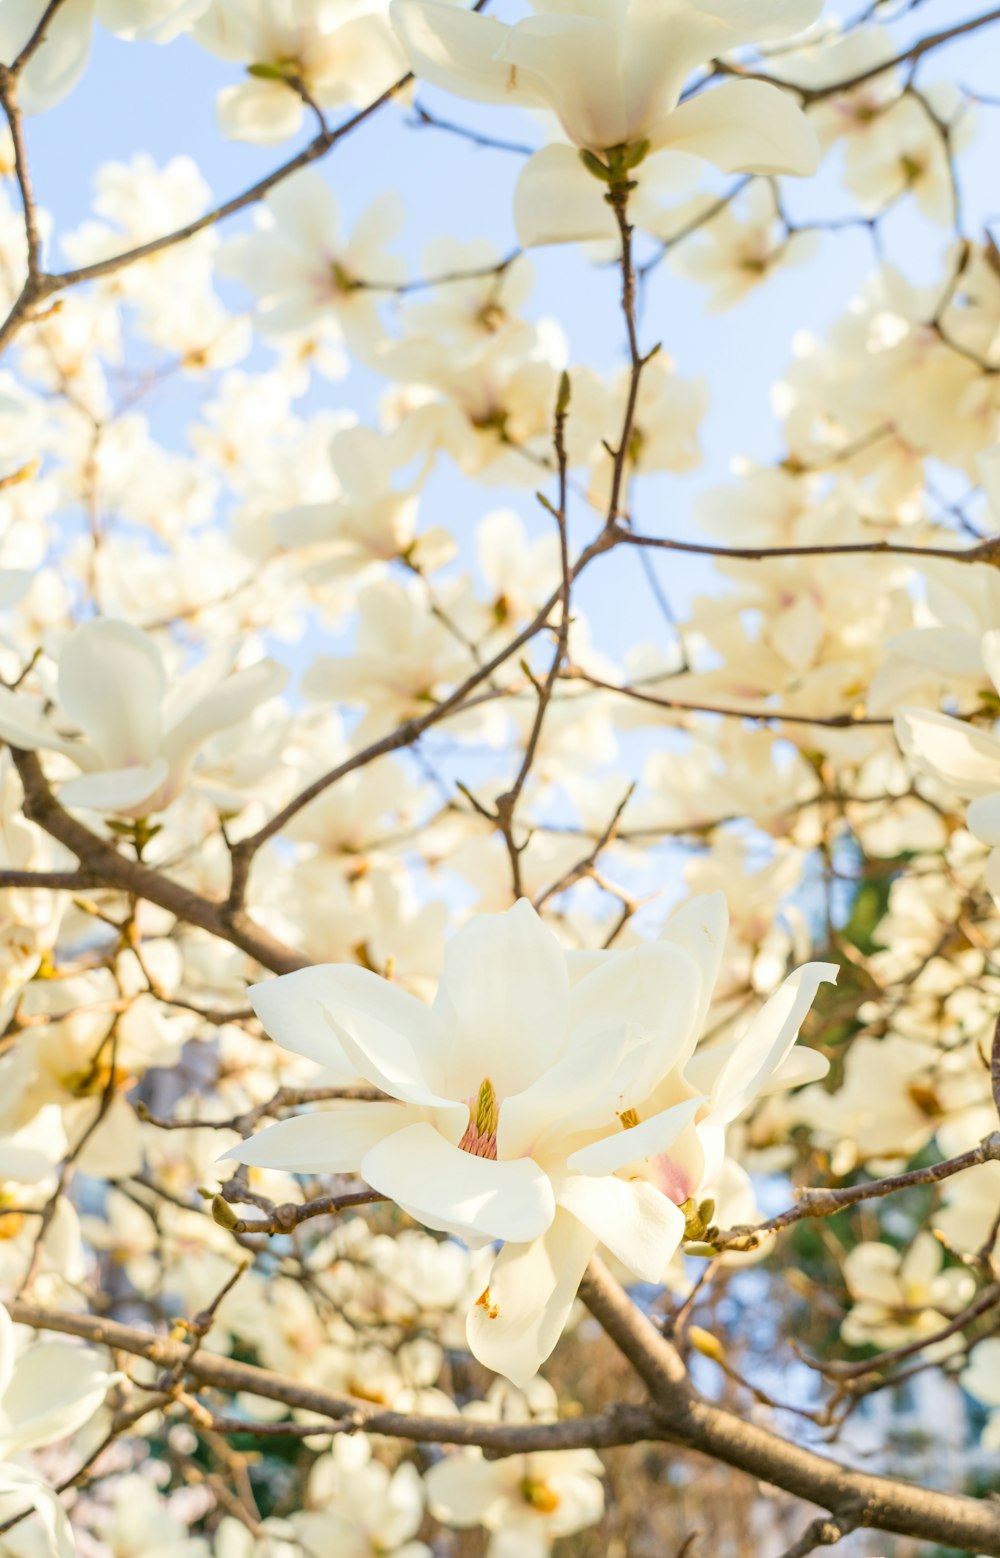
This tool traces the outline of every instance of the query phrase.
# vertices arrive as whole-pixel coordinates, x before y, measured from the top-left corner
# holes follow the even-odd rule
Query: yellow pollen
[[[497,1306],[491,1302],[490,1288],[487,1286],[477,1300],[475,1307],[483,1307],[486,1311],[489,1319],[496,1319],[499,1314],[499,1310]]]
[[[637,1111],[633,1108],[629,1108],[619,1114],[619,1118],[623,1129],[630,1129],[639,1125],[640,1121]]]
[[[544,1514],[552,1514],[559,1506],[560,1500],[550,1486],[544,1481],[526,1477],[520,1482],[520,1489],[521,1495],[525,1502],[538,1512]]]

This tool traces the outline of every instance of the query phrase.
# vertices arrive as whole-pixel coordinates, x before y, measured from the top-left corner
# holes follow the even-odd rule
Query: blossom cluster
[[[581,1554],[687,1548],[659,1518],[654,1461],[604,1462],[597,1448],[628,1444],[630,1392],[583,1301],[606,1268],[671,1340],[704,1398],[781,1420],[765,1352],[785,1360],[811,1438],[851,1432],[910,1370],[962,1413],[963,1451],[1000,1444],[1000,921],[1000,252],[967,218],[988,111],[897,21],[840,24],[815,0],[537,0],[515,11],[436,0],[8,0],[0,9],[0,344],[0,1371],[0,1558],[374,1558],[544,1558],[566,1536]],[[217,130],[273,171],[231,201],[189,156],[132,155],[97,167],[88,219],[69,228],[33,179],[33,134],[87,91],[89,60],[118,45],[217,72]],[[742,321],[764,306],[789,339],[771,399],[781,448],[770,462],[751,430],[738,448],[715,413],[754,354]],[[478,200],[427,241],[436,149],[448,144]],[[719,1554],[785,1548],[781,1510],[740,1535],[721,1502],[700,1516]],[[419,189],[364,161],[374,123],[429,150]],[[852,243],[859,273],[793,336],[782,300],[831,288]],[[718,326],[725,372],[685,343]],[[605,1437],[573,1438],[587,1412]]]

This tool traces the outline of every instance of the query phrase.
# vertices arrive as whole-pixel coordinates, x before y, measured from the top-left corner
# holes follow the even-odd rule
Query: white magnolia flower
[[[236,238],[223,252],[220,270],[247,285],[260,298],[262,330],[276,335],[313,326],[320,320],[336,318],[352,350],[362,356],[370,353],[382,335],[376,292],[363,286],[363,282],[391,288],[405,279],[405,261],[386,253],[386,246],[396,238],[405,218],[402,203],[395,192],[386,192],[373,202],[357,223],[350,238],[343,237],[337,203],[328,185],[316,170],[307,168],[280,184],[268,196],[255,231]]]
[[[138,818],[168,806],[186,780],[199,747],[209,736],[242,723],[259,704],[279,693],[287,681],[287,670],[268,658],[231,675],[232,651],[209,655],[173,687],[168,687],[167,671],[153,638],[121,620],[101,619],[82,624],[67,636],[59,657],[57,700],[61,721],[56,725],[30,697],[0,687],[0,737],[18,748],[59,752],[77,764],[83,775],[62,785],[60,795],[64,803]],[[77,738],[64,735],[65,725],[82,733]]]
[[[106,1372],[97,1353],[65,1342],[47,1341],[34,1343],[19,1353],[16,1329],[6,1308],[0,1305],[0,1511],[4,1517],[29,1504],[37,1510],[50,1552],[64,1558],[75,1551],[69,1525],[54,1493],[35,1472],[12,1462],[13,1457],[64,1438],[76,1431],[96,1412],[117,1376]]]
[[[326,109],[351,103],[364,104],[377,97],[405,73],[405,59],[387,18],[384,0],[339,0],[332,6],[325,0],[207,0],[208,9],[196,30],[197,41],[221,58],[245,63],[249,80],[220,92],[216,108],[222,132],[231,138],[270,145],[296,133],[306,110],[298,82],[318,105]]]
[[[166,42],[190,26],[207,6],[209,0],[65,0],[46,27],[46,36],[24,70],[19,87],[19,101],[27,112],[34,113],[50,109],[71,91],[84,72],[89,55],[92,27],[95,19],[122,38]],[[0,61],[10,63],[33,35],[46,10],[49,0],[4,0],[0,8]]]
[[[685,1234],[686,1204],[723,1169],[726,1127],[760,1091],[821,1075],[826,1063],[785,1064],[819,982],[836,974],[830,965],[812,964],[790,976],[737,1042],[695,1055],[726,936],[725,902],[717,895],[689,903],[672,918],[661,940],[621,952],[567,955],[525,899],[504,914],[476,916],[448,945],[435,1003],[428,1007],[360,966],[316,966],[252,988],[254,1009],[276,1042],[342,1075],[362,1077],[387,1095],[384,1102],[341,1105],[281,1121],[229,1152],[239,1161],[301,1173],[354,1172],[425,1225],[480,1245],[503,1240],[489,1283],[468,1319],[468,1343],[477,1357],[519,1384],[533,1377],[564,1329],[585,1265],[601,1243],[641,1280],[659,1281]]]
[[[333,1450],[316,1461],[310,1474],[307,1495],[310,1508],[290,1516],[290,1524],[302,1546],[303,1553],[328,1554],[344,1558],[433,1558],[429,1546],[414,1539],[423,1516],[424,1490],[420,1475],[412,1462],[401,1462],[391,1474],[386,1466],[372,1457],[370,1442],[363,1434],[335,1439]]]
[[[628,152],[623,165],[632,175],[647,151],[663,154],[643,163],[641,180],[668,181],[690,172],[689,158],[701,158],[726,171],[808,174],[816,168],[819,144],[806,118],[782,89],[757,80],[730,81],[682,101],[684,84],[699,65],[746,43],[778,40],[809,26],[821,8],[821,0],[774,0],[754,5],[740,0],[535,0],[534,13],[513,25],[436,0],[393,0],[390,13],[407,47],[415,72],[435,85],[480,102],[514,104],[553,111],[569,144],[551,144],[529,160],[519,180],[514,212],[522,245],[613,236],[614,218],[601,198],[602,187],[581,164],[576,147],[608,165],[610,153]]]
[[[1000,893],[1000,735],[934,710],[904,707],[896,714],[895,727],[898,744],[915,767],[939,780],[970,802],[965,821],[970,832],[991,850],[985,870],[986,883],[995,897]],[[1000,630],[993,630],[983,635],[981,647],[983,663],[995,688],[1000,689]]]
[[[597,1454],[591,1449],[565,1450],[487,1460],[478,1449],[447,1455],[424,1476],[431,1515],[443,1523],[460,1529],[481,1525],[491,1533],[486,1558],[548,1558],[553,1541],[596,1524],[604,1514],[603,1466]]]
[[[974,1295],[976,1283],[973,1273],[959,1266],[944,1269],[944,1251],[931,1232],[920,1232],[905,1253],[880,1242],[864,1242],[853,1247],[844,1263],[844,1274],[854,1305],[840,1326],[842,1338],[852,1346],[874,1345],[880,1348],[895,1348],[933,1335],[946,1326],[950,1316],[960,1311]],[[961,1336],[953,1336],[929,1348],[930,1357],[946,1356],[964,1346]]]

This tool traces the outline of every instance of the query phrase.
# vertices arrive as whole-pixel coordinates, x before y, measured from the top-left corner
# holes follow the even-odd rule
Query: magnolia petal
[[[70,745],[62,741],[37,704],[24,694],[18,694],[5,687],[0,687],[0,739],[24,750],[52,749],[72,751]]]
[[[691,957],[678,946],[663,940],[640,945],[613,955],[572,989],[571,1016],[574,1031],[592,1032],[601,1027],[612,1029],[624,1013],[645,1041],[630,1083],[626,1106],[642,1103],[666,1073],[685,1062],[698,1038],[702,985],[701,972]]]
[[[262,145],[271,145],[287,139],[296,133],[301,124],[304,110],[301,99],[290,86],[281,81],[254,79],[220,90],[216,100],[216,116],[219,130],[226,138]]]
[[[76,1549],[71,1526],[55,1492],[38,1474],[26,1468],[11,1463],[0,1465],[0,1494],[17,1494],[33,1508],[38,1516],[44,1543],[44,1552],[51,1558],[74,1558]]]
[[[557,142],[534,154],[525,164],[517,181],[514,198],[514,220],[519,243],[524,248],[575,241],[612,240],[618,235],[614,215],[604,198],[604,186],[584,168],[576,148]]]
[[[483,1079],[490,1078],[501,1100],[524,1090],[561,1056],[566,1043],[569,987],[565,955],[557,940],[525,898],[503,914],[481,914],[469,921],[447,945],[433,1016],[446,1071],[438,1084],[451,1098],[474,1098]]]
[[[684,1215],[677,1206],[651,1184],[641,1178],[628,1181],[612,1176],[599,1178],[572,1176],[559,1185],[558,1204],[585,1225],[617,1259],[640,1280],[658,1283],[683,1239],[686,1225]]]
[[[478,1157],[449,1144],[432,1125],[425,1122],[411,1125],[369,1150],[360,1168],[367,1183],[384,1194],[425,1225],[446,1232],[465,1229],[475,1238],[526,1241],[540,1236],[550,1225],[556,1208],[550,1180],[533,1160],[526,1158],[496,1161]]]
[[[381,1141],[407,1126],[414,1118],[413,1111],[398,1103],[363,1103],[311,1112],[273,1123],[257,1134],[227,1151],[222,1158],[254,1166],[274,1168],[297,1174],[356,1173],[367,1153]]]
[[[917,766],[924,769],[968,799],[1000,789],[1000,742],[992,735],[942,713],[918,708],[904,707],[897,712],[894,723],[896,738],[903,753]]]
[[[599,1240],[571,1214],[557,1209],[552,1223],[544,1236],[529,1243],[507,1244],[500,1252],[491,1270],[489,1286],[470,1312],[467,1322],[467,1339],[471,1352],[480,1362],[522,1388],[527,1386],[554,1349],[564,1329],[585,1270]]]
[[[202,698],[165,735],[162,748],[173,766],[181,763],[205,740],[215,733],[240,724],[262,703],[280,694],[288,683],[288,669],[270,658],[264,658],[253,665],[228,677],[218,686]]]
[[[996,689],[1000,692],[1000,631],[992,630],[985,633],[982,638],[981,647],[982,661]]]
[[[662,113],[676,106],[686,80],[697,67],[749,42],[783,38],[800,31],[819,15],[823,0],[769,0],[765,7],[756,0],[630,0],[627,10],[626,45],[626,73],[630,102],[637,98],[645,103],[647,119],[658,100]]]
[[[102,619],[85,623],[69,634],[59,655],[58,691],[61,710],[82,730],[110,768],[117,769],[150,763],[157,754],[161,732],[160,713],[167,683],[163,663],[153,640],[134,625],[115,619]]]
[[[91,34],[95,5],[93,0],[65,0],[46,27],[44,41],[29,61],[19,82],[18,101],[27,113],[33,114],[46,111],[67,96],[83,75],[90,52]],[[23,23],[28,23],[17,47],[26,43],[45,10],[44,0],[6,0],[1,10],[10,7],[12,23],[19,14]],[[3,58],[12,59],[16,49],[10,55],[5,48]]]
[[[995,848],[1000,845],[1000,792],[974,799],[968,806],[966,821],[969,831],[983,843]]]
[[[719,1074],[712,1092],[711,1117],[718,1122],[730,1121],[761,1091],[795,1043],[802,1023],[812,1004],[819,986],[823,982],[836,983],[839,971],[836,964],[811,962],[790,974],[757,1014],[733,1050]]]
[[[952,626],[912,628],[905,630],[886,641],[886,649],[932,672],[939,677],[957,677],[981,680],[984,659],[976,635],[963,628]]]
[[[575,145],[599,151],[625,143],[630,137],[629,106],[621,77],[618,29],[607,20],[577,13],[528,16],[507,31],[502,60],[516,72],[516,80],[540,96],[557,115],[564,130]]]
[[[442,1046],[429,1010],[413,997],[371,971],[350,965],[327,966],[325,1010],[348,1064],[355,1073],[394,1098],[421,1107],[444,1111],[457,1142],[468,1121],[468,1106],[439,1092],[439,1078],[445,1069],[441,1057]]]
[[[791,95],[763,81],[732,81],[703,92],[679,105],[654,133],[654,143],[700,156],[726,172],[809,175],[816,171],[821,150],[814,129]]]
[[[796,1043],[779,1063],[770,1077],[758,1090],[758,1096],[766,1096],[771,1093],[794,1088],[823,1079],[830,1070],[830,1061],[818,1051]]]
[[[5,1306],[0,1302],[0,1398],[2,1398],[8,1386],[13,1373],[16,1354],[16,1345],[14,1324]]]
[[[699,1095],[665,1109],[636,1125],[615,1133],[579,1149],[568,1158],[567,1165],[572,1173],[597,1176],[612,1174],[630,1165],[665,1152],[677,1138],[705,1101],[704,1097]]]
[[[317,966],[251,987],[250,999],[258,1016],[276,1042],[348,1077],[362,1078],[403,1102],[449,1111],[457,1140],[468,1121],[467,1107],[439,1095],[425,1078],[424,1069],[434,1052],[435,1041],[430,1011],[400,987],[366,969],[347,964]]]
[[[717,980],[728,933],[729,913],[724,893],[718,891],[711,894],[700,894],[680,905],[668,918],[661,933],[661,938],[682,948],[695,962],[701,972],[701,988],[695,1024],[697,1033],[702,1032]]]
[[[488,1522],[492,1525],[501,1521],[508,1499],[508,1489],[497,1480],[495,1464],[479,1456],[459,1455],[446,1455],[423,1474],[429,1510],[433,1517],[457,1528],[466,1528]]]
[[[503,1101],[499,1112],[498,1149],[502,1157],[537,1156],[544,1163],[546,1142],[554,1136],[598,1127],[609,1120],[611,1109],[622,1088],[622,1072],[638,1048],[635,1031],[619,1019],[614,1028],[602,1027],[588,1036],[576,1036],[565,1054],[527,1090]],[[628,1076],[634,1077],[639,1063],[637,1058]]]
[[[90,1349],[54,1341],[32,1344],[18,1358],[0,1405],[0,1456],[21,1452],[64,1438],[82,1426],[101,1406],[108,1388],[118,1376],[107,1372],[98,1354]]]
[[[152,801],[165,784],[169,774],[169,766],[164,757],[158,757],[148,765],[138,764],[123,768],[87,774],[71,780],[61,786],[59,793],[63,805],[110,813],[119,812],[133,813]]]
[[[416,75],[432,84],[464,98],[487,103],[537,104],[540,100],[517,86],[511,65],[499,57],[511,29],[492,17],[475,14],[440,0],[393,0],[389,15],[403,42]]]
[[[0,568],[0,609],[7,609],[24,597],[36,576],[34,572],[28,569]]]
[[[251,1006],[269,1036],[282,1048],[310,1059],[347,1081],[356,1079],[357,1073],[345,1055],[332,1020],[334,1010],[344,1010],[345,990],[350,990],[349,966],[317,965],[250,986],[247,993]],[[400,1016],[409,1022],[411,1015],[409,1004],[420,1004],[394,986],[386,986],[402,999]],[[359,969],[364,984],[378,978],[369,971]]]

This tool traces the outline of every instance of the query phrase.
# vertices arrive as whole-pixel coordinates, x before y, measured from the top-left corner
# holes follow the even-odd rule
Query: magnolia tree
[[[0,679],[0,1553],[16,1558],[502,1558],[756,1555],[1000,1553],[989,1453],[1000,1441],[1000,855],[1000,253],[985,223],[998,155],[981,54],[996,47],[1000,8],[956,18],[953,0],[889,0],[845,16],[816,0],[391,0],[2,0],[0,63]],[[94,215],[72,231],[45,202],[63,105],[81,100],[91,48],[169,81],[178,135],[194,60],[216,55],[218,132],[263,175],[217,202],[190,156],[110,162],[93,169]],[[710,312],[726,311],[724,389],[738,410],[697,493],[710,390],[669,355],[682,337],[711,379]],[[753,345],[738,321],[765,298],[763,343],[783,359],[770,456],[753,431]],[[108,134],[143,134],[103,95]],[[332,187],[362,208],[345,235]],[[460,206],[481,237],[443,235]]]

